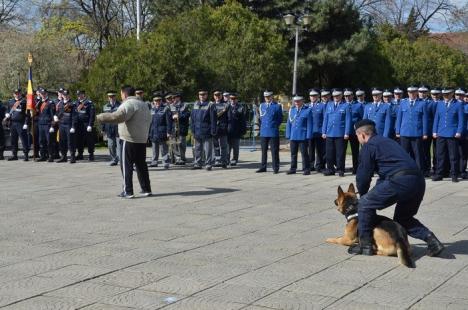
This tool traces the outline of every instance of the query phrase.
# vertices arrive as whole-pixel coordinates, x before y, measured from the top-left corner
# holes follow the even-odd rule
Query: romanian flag
[[[30,110],[34,110],[35,106],[34,94],[33,90],[32,79],[32,69],[30,65],[29,69],[28,78],[27,97],[27,109]]]

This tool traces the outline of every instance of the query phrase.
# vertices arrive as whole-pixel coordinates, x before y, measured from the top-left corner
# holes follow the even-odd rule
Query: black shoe
[[[88,160],[91,162],[94,161],[94,155],[95,154],[91,153],[90,152]]]
[[[344,172],[339,172],[339,177],[344,177]]]
[[[37,162],[43,162],[47,161],[47,158],[45,157],[41,157],[35,160]]]
[[[29,155],[28,154],[24,154],[24,158],[23,161],[27,161],[25,162],[29,161]]]
[[[54,157],[50,156],[52,157],[49,157],[47,161],[50,162],[48,163],[54,162]]]
[[[432,181],[439,181],[443,180],[443,177],[441,176],[435,175],[432,177]]]
[[[457,176],[453,176],[451,179],[453,183],[458,183],[459,181]]]
[[[150,167],[158,167],[158,163],[154,162],[151,162],[149,166]]]
[[[287,175],[296,174],[296,170],[288,170],[286,173]]]
[[[56,162],[58,163],[62,163],[67,162],[67,157],[62,157]]]
[[[462,173],[461,176],[462,179],[468,179],[468,173]]]
[[[223,169],[227,169],[228,168],[226,164],[222,164],[221,166]]]
[[[372,240],[370,239],[364,238],[359,240],[361,241],[357,244],[353,245],[348,248],[348,252],[349,254],[370,256],[374,255],[373,245],[372,244]]]
[[[262,173],[267,171],[267,169],[265,168],[261,168],[257,170],[256,169],[256,173]]]
[[[72,156],[70,160],[70,164],[72,164],[76,163],[76,160],[74,156]]]
[[[209,171],[213,170],[212,169],[212,166],[206,166],[206,170]]]
[[[310,175],[311,174],[310,170],[305,170],[303,173],[303,175]]]
[[[310,171],[316,171],[315,167],[311,167]]]
[[[279,170],[275,170],[274,169],[273,174],[278,174],[279,172]]]
[[[84,159],[83,154],[79,154],[76,156],[76,160],[83,160]]]
[[[335,172],[334,171],[326,170],[327,171],[323,172],[323,175],[326,176],[334,176],[335,174]]]
[[[198,170],[202,169],[202,167],[197,165],[195,165],[190,169],[193,170]]]
[[[437,238],[433,233],[430,233],[426,238],[424,241],[427,243],[427,255],[431,257],[438,256],[445,248],[444,246]]]
[[[237,165],[237,161],[234,160],[230,162],[231,167],[232,166],[236,166]]]

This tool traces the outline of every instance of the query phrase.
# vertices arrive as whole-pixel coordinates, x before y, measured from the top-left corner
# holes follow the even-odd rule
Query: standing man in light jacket
[[[122,103],[116,111],[111,113],[102,113],[97,116],[97,120],[103,123],[118,123],[118,132],[122,145],[122,150],[121,167],[124,183],[123,192],[118,196],[122,198],[134,198],[133,183],[133,166],[135,163],[138,179],[142,190],[141,194],[147,197],[152,195],[149,176],[146,161],[146,144],[151,123],[151,113],[146,103],[135,96],[135,89],[131,86],[122,86],[121,93]]]

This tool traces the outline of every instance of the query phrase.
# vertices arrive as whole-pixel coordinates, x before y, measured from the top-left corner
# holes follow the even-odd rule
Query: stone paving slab
[[[150,198],[123,200],[116,197],[122,184],[118,167],[107,167],[104,151],[99,151],[96,163],[80,162],[75,165],[46,163],[0,162],[0,309],[85,309],[89,310],[160,309],[214,310],[347,309],[468,309],[468,182],[427,182],[427,192],[417,218],[432,228],[448,248],[442,258],[426,257],[424,242],[411,239],[417,268],[409,269],[399,265],[397,258],[351,256],[346,253],[346,248],[325,243],[324,239],[341,235],[346,221],[337,212],[333,203],[338,185],[346,187],[355,179],[348,173],[345,178],[327,177],[313,173],[309,176],[284,174],[288,164],[283,162],[280,175],[254,173],[260,153],[241,151],[242,163],[231,169],[222,169],[190,171],[189,167],[157,168],[149,169],[154,195]],[[391,217],[393,209],[386,209],[381,213]],[[287,153],[281,153],[281,159],[287,159]]]

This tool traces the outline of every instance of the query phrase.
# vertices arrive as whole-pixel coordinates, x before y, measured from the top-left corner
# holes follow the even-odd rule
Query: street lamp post
[[[141,19],[141,9],[140,0],[136,0],[136,20],[137,25],[136,30],[137,41],[141,40],[140,39],[140,35]]]
[[[293,77],[292,95],[296,94],[297,88],[297,67],[298,60],[299,38],[299,32],[303,29],[302,26],[306,26],[310,24],[311,19],[310,15],[306,14],[298,17],[292,14],[288,14],[284,16],[285,24],[290,27],[294,25],[295,31],[295,47],[294,54]]]

